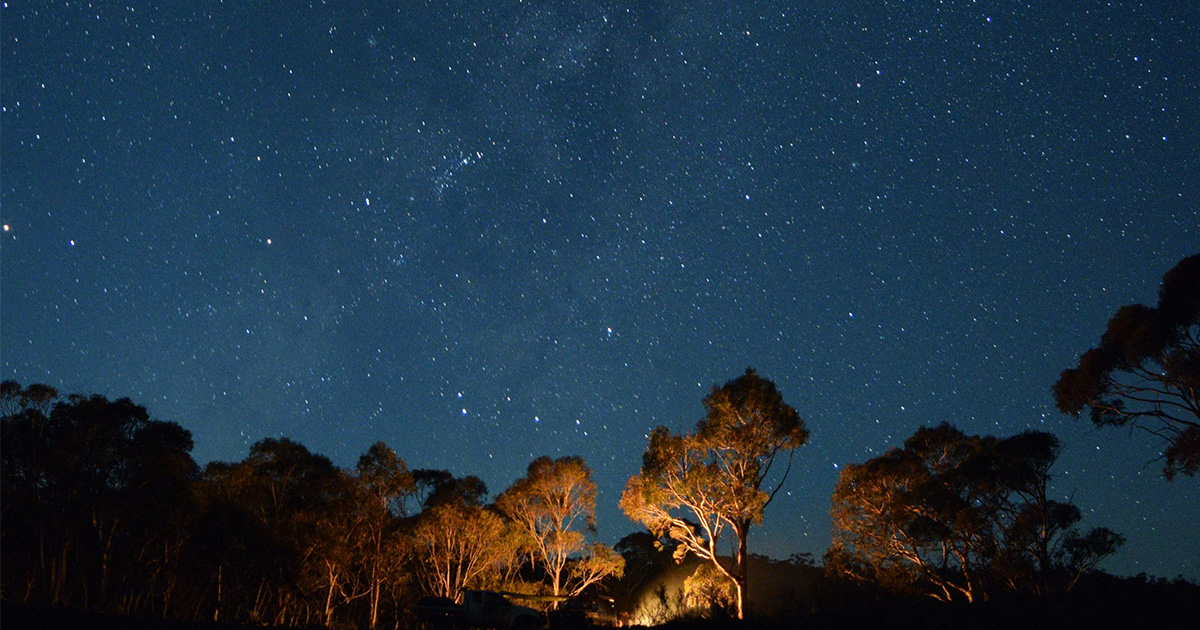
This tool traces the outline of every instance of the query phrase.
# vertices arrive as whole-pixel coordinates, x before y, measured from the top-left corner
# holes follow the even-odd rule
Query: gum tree
[[[744,618],[748,535],[751,527],[762,522],[764,511],[789,475],[794,450],[806,443],[809,434],[797,412],[783,400],[772,381],[760,377],[751,367],[742,376],[714,389],[703,401],[708,414],[691,433],[677,436],[661,425],[650,434],[640,473],[629,479],[621,499],[621,507],[631,519],[644,524],[654,535],[669,537],[679,543],[674,556],[680,562],[689,552],[706,561],[733,584],[736,617]],[[727,533],[733,537],[734,552],[732,562],[722,562],[718,552],[719,539]],[[776,464],[784,466],[775,478],[771,473]]]
[[[595,533],[594,515],[597,489],[591,478],[591,471],[582,458],[576,456],[553,459],[542,456],[530,463],[526,475],[518,480],[497,498],[496,505],[499,511],[513,521],[528,538],[535,561],[545,569],[550,580],[553,595],[575,596],[591,585],[609,575],[620,575],[624,560],[603,543],[586,544],[585,533]]]
[[[1183,259],[1163,276],[1157,307],[1134,304],[1121,307],[1110,320],[1098,346],[1081,355],[1077,366],[1063,371],[1053,389],[1059,411],[1077,417],[1086,408],[1096,426],[1137,426],[1164,440],[1164,475],[1171,480],[1178,472],[1192,477],[1200,471],[1200,253]]]

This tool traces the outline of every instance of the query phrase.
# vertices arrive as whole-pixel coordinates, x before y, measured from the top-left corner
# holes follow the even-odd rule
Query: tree
[[[516,564],[519,555],[522,538],[493,508],[484,505],[488,492],[485,484],[476,476],[454,477],[450,472],[422,469],[413,472],[417,491],[424,509],[407,524],[408,544],[412,553],[413,573],[425,594],[456,599],[464,588],[479,588],[498,581]]]
[[[685,614],[706,618],[714,617],[716,613],[727,611],[735,606],[735,596],[732,582],[727,579],[709,563],[699,565],[696,570],[684,580],[682,592],[682,603]]]
[[[403,558],[403,547],[399,542],[396,525],[399,518],[405,517],[407,500],[415,491],[415,482],[404,461],[382,441],[374,444],[357,462],[356,477],[371,504],[364,507],[364,535],[358,540],[363,549],[361,555],[366,567],[369,601],[369,627],[373,630],[377,626],[384,585],[396,570]]]
[[[457,598],[462,589],[480,586],[505,563],[512,552],[504,521],[499,515],[483,507],[463,502],[448,501],[433,506],[419,515],[410,534],[415,561],[416,575],[425,593],[442,597]]]
[[[519,479],[496,499],[497,509],[515,523],[527,536],[532,548],[535,561],[544,568],[550,580],[551,592],[556,597],[562,594],[573,597],[606,576],[620,573],[624,560],[606,546],[597,543],[589,548],[585,541],[585,532],[595,533],[594,515],[597,489],[591,478],[591,471],[582,458],[576,456],[553,459],[543,456],[530,463],[525,476]]]
[[[787,478],[795,449],[806,443],[809,434],[797,412],[784,402],[774,384],[749,368],[743,375],[716,388],[703,400],[708,414],[689,435],[673,435],[666,427],[657,427],[650,435],[640,474],[629,479],[621,499],[621,507],[630,518],[645,525],[655,536],[666,536],[680,542],[675,554],[678,562],[689,552],[708,562],[734,586],[736,616],[743,619],[746,582],[747,538],[751,526],[761,523],[764,511]],[[721,537],[728,529],[733,535],[735,548],[732,563],[721,563],[717,547]],[[772,486],[767,482],[773,466],[780,455],[786,455],[785,469]]]
[[[252,445],[247,459],[234,464],[212,462],[204,471],[208,510],[203,519],[213,527],[223,525],[229,528],[210,535],[219,578],[218,608],[230,612],[227,619],[272,623],[276,625],[300,625],[320,620],[329,626],[337,606],[359,594],[347,590],[354,560],[354,536],[359,532],[353,479],[324,456],[310,452],[305,446],[286,438],[266,438]]]
[[[877,583],[895,591],[919,593],[941,601],[985,599],[997,584],[1014,591],[1042,593],[1069,589],[1082,573],[1116,550],[1124,539],[1107,529],[1097,528],[1082,536],[1073,527],[1082,518],[1076,506],[1048,498],[1049,473],[1061,446],[1052,434],[1030,431],[1008,438],[969,436],[947,423],[931,428],[921,428],[900,447],[861,464],[844,466],[835,487],[831,511],[835,541],[826,560],[830,571]]]
[[[613,550],[621,555],[624,560],[622,576],[613,589],[617,599],[616,604],[620,610],[633,610],[637,604],[636,597],[648,580],[673,562],[676,542],[668,538],[660,537],[643,530],[627,534],[613,546]]]
[[[905,449],[894,449],[863,464],[844,466],[834,489],[831,515],[835,533],[829,566],[851,577],[877,582],[893,590],[921,592],[939,600],[950,601],[957,593],[969,601],[975,600],[979,586],[979,569],[987,544],[979,535],[982,521],[966,475],[959,473],[976,445],[948,424],[931,429],[922,428],[905,442]]]
[[[23,389],[12,380],[0,384],[0,445],[3,495],[0,534],[3,544],[3,591],[30,603],[124,613],[165,613],[170,610],[181,543],[190,509],[189,488],[198,471],[190,455],[192,435],[177,424],[151,419],[146,409],[125,398],[111,401],[102,396],[70,395],[65,401],[48,385],[31,385]]]
[[[1091,419],[1097,426],[1138,426],[1164,440],[1164,474],[1168,480],[1180,473],[1193,477],[1200,469],[1200,253],[1183,259],[1164,275],[1156,308],[1134,303],[1120,308],[1110,320],[1098,346],[1082,354],[1077,366],[1063,371],[1053,389],[1059,411],[1077,417],[1085,407],[1090,409]]]
[[[414,483],[414,495],[421,510],[427,510],[437,505],[448,502],[463,503],[479,506],[483,505],[488,493],[486,485],[481,479],[472,475],[456,477],[446,470],[418,469],[412,472]]]

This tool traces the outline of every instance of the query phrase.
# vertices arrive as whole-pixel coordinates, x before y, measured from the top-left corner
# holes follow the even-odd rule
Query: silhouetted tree
[[[624,560],[624,567],[622,576],[615,587],[618,609],[631,610],[636,603],[633,599],[649,579],[673,562],[674,554],[677,543],[668,537],[659,537],[647,531],[637,531],[626,535],[613,546],[614,551],[620,554]]]
[[[746,581],[747,538],[751,525],[761,523],[764,510],[787,479],[794,450],[808,441],[808,432],[796,411],[785,403],[772,382],[762,378],[751,368],[739,377],[714,390],[703,400],[708,413],[691,434],[676,436],[664,427],[657,427],[650,435],[640,474],[629,479],[621,499],[621,507],[630,518],[641,523],[657,536],[667,536],[681,543],[675,552],[678,561],[688,552],[708,561],[734,585],[736,616],[743,618]],[[735,548],[732,564],[720,562],[717,546],[727,527],[733,533]],[[779,455],[786,455],[786,467],[773,487],[766,484],[773,465]]]
[[[62,401],[53,388],[41,384],[23,388],[9,380],[0,387],[4,413],[2,420],[2,488],[3,592],[8,597],[15,593],[25,602],[123,613],[170,612],[180,548],[190,510],[189,487],[198,470],[190,455],[192,435],[175,423],[152,420],[145,409],[124,398],[112,402],[101,396],[73,395]]]
[[[1163,276],[1157,308],[1134,304],[1121,307],[1110,320],[1098,346],[1084,353],[1075,367],[1063,371],[1053,389],[1059,410],[1076,417],[1085,407],[1090,409],[1092,421],[1099,426],[1138,426],[1161,438],[1166,443],[1164,474],[1169,480],[1179,473],[1191,476],[1200,471],[1200,253],[1183,259]]]
[[[330,460],[287,438],[263,440],[253,445],[247,458],[235,463],[211,462],[195,492],[200,507],[188,552],[188,579],[197,595],[195,616],[219,621],[301,625],[317,623],[328,627],[344,623],[377,626],[388,605],[405,597],[401,590],[409,578],[406,565],[409,555],[402,528],[406,499],[414,490],[412,477],[403,461],[383,442],[372,445],[352,472],[335,467]]]
[[[475,476],[456,477],[446,470],[419,469],[413,471],[415,497],[421,509],[426,510],[434,506],[448,502],[462,503],[478,506],[482,506],[486,500],[488,492],[486,485],[482,480]]]
[[[1044,432],[1027,432],[1005,439],[966,435],[947,423],[936,427],[919,429],[905,444],[865,463],[843,467],[831,501],[835,540],[826,559],[829,570],[880,584],[895,591],[920,593],[944,602],[960,598],[973,602],[987,596],[990,584],[1003,584],[1007,589],[1040,593],[1068,589],[1081,574],[1118,547],[1124,539],[1100,527],[1081,537],[1073,527],[1081,518],[1077,507],[1048,498],[1049,472],[1060,450],[1058,439]]]
[[[311,453],[306,447],[286,438],[267,438],[252,445],[248,458],[234,465],[211,463],[205,474],[206,482],[214,485],[218,499],[212,503],[217,509],[242,512],[244,516],[230,520],[221,515],[218,522],[252,523],[246,532],[259,547],[250,558],[243,556],[245,550],[253,548],[239,530],[227,532],[220,556],[222,577],[254,576],[255,582],[243,582],[240,594],[232,589],[233,582],[224,587],[223,600],[237,607],[222,606],[234,614],[229,620],[272,623],[278,625],[302,625],[320,620],[328,626],[335,607],[353,594],[342,591],[352,558],[350,534],[355,531],[352,491],[348,476],[323,456]]]
[[[34,412],[45,416],[53,404],[59,397],[57,388],[43,384],[32,384],[24,388],[17,381],[7,380],[0,383],[0,416],[4,417],[15,416],[25,412]]]

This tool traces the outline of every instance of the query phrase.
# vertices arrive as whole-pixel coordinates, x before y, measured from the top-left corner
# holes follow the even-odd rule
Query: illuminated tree
[[[597,543],[589,547],[585,540],[585,532],[595,533],[594,514],[597,488],[591,478],[591,471],[582,458],[573,456],[553,460],[548,457],[539,457],[529,464],[526,475],[518,480],[497,498],[496,505],[499,511],[512,520],[528,537],[535,561],[545,569],[550,580],[552,594],[573,596],[608,575],[619,574],[623,565],[623,559],[606,546]]]
[[[415,577],[426,594],[456,599],[464,588],[480,588],[499,580],[514,566],[520,553],[521,537],[515,535],[515,530],[494,510],[483,505],[487,495],[486,485],[475,476],[457,478],[445,471],[419,470],[414,472],[418,490],[423,496],[423,509],[408,526],[408,543],[411,551]]]
[[[772,382],[760,377],[751,368],[745,374],[714,390],[703,400],[708,414],[689,435],[674,435],[664,427],[657,427],[650,435],[640,474],[629,479],[621,499],[621,507],[630,518],[643,524],[656,536],[667,536],[679,542],[675,555],[678,562],[689,552],[709,562],[734,585],[736,616],[743,618],[748,534],[751,526],[762,522],[763,512],[787,478],[794,450],[808,441],[808,432],[796,411],[785,403]],[[727,530],[733,535],[735,550],[732,563],[722,563],[718,555],[718,543]],[[772,485],[768,477],[779,456],[786,456],[785,468]]]
[[[1058,440],[1048,433],[1028,432],[1004,439],[970,436],[945,423],[936,427],[919,429],[905,444],[865,463],[843,467],[831,501],[835,540],[826,562],[831,571],[880,584],[893,590],[920,593],[941,601],[961,600],[976,601],[987,596],[989,584],[999,583],[1011,590],[1041,593],[1070,588],[1080,574],[1117,549],[1124,539],[1101,527],[1082,536],[1072,527],[1081,519],[1077,507],[1048,498],[1049,471],[1061,449]]]
[[[357,462],[356,477],[365,493],[369,504],[363,506],[364,514],[362,520],[365,535],[359,538],[369,594],[369,627],[373,629],[377,626],[384,585],[394,579],[404,558],[405,546],[401,544],[396,526],[399,518],[406,516],[406,501],[415,491],[415,482],[404,461],[383,442],[376,442]]]
[[[480,587],[491,572],[504,563],[512,550],[506,543],[506,528],[503,519],[495,513],[482,507],[466,503],[445,502],[434,506],[419,515],[410,535],[416,568],[416,576],[426,593],[442,597],[457,598],[463,588]]]
[[[1098,346],[1084,353],[1075,367],[1063,371],[1053,389],[1059,410],[1076,418],[1085,407],[1090,409],[1092,421],[1099,426],[1138,426],[1161,438],[1166,443],[1164,474],[1170,480],[1179,472],[1192,477],[1200,470],[1200,253],[1183,259],[1163,276],[1157,308],[1134,304],[1121,307],[1110,320]]]

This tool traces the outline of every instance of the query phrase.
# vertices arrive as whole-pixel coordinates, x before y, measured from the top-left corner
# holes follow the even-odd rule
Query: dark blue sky
[[[774,382],[813,432],[750,549],[775,556],[824,551],[829,539],[828,502],[839,466],[879,455],[923,425],[949,421],[972,433],[1007,435],[1030,428],[1055,432],[1066,444],[1054,490],[1081,505],[1087,526],[1107,525],[1126,534],[1129,544],[1105,566],[1116,572],[1200,577],[1200,485],[1193,477],[1163,482],[1154,441],[1140,433],[1102,432],[1056,413],[1049,388],[1097,340],[1110,314],[1127,302],[1154,302],[1161,274],[1200,245],[1200,6],[1189,2],[451,2],[392,1],[314,4],[249,2],[9,3],[2,10],[2,377],[128,398],[194,432],[197,460],[238,460],[261,437],[288,436],[348,467],[377,439],[392,445],[411,465],[479,475],[499,493],[538,455],[583,455],[600,485],[599,533],[610,543],[636,527],[615,508],[620,489],[639,464],[647,432],[658,424],[685,431],[701,418],[704,393],[752,365]]]

